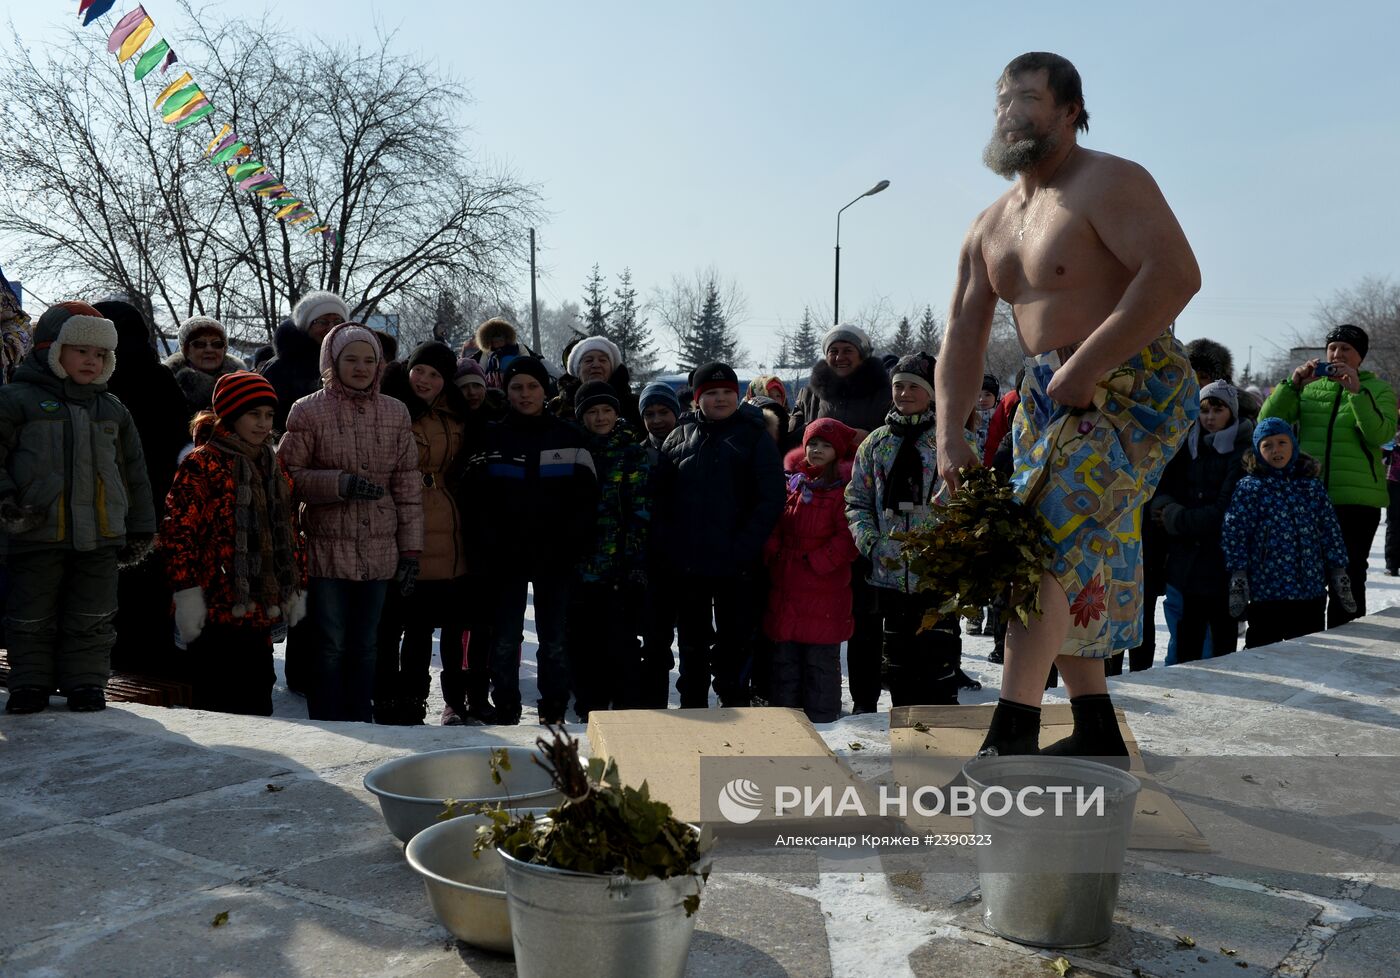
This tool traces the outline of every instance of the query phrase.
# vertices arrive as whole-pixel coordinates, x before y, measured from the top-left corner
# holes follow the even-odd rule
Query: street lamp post
[[[835,257],[835,281],[833,311],[833,325],[840,323],[839,307],[840,277],[840,218],[843,211],[861,199],[878,193],[890,187],[890,181],[886,179],[881,181],[837,211]]]

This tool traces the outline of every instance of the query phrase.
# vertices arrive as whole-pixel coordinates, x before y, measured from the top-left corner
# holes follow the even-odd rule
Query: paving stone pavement
[[[1217,850],[1209,855],[1131,851],[1110,940],[1098,947],[1060,952],[1028,948],[997,937],[985,927],[975,873],[837,873],[813,863],[772,878],[720,865],[702,904],[687,975],[717,976],[1040,976],[1061,953],[1083,976],[1265,975],[1322,978],[1400,974],[1400,798],[1395,762],[1400,750],[1400,609],[1390,609],[1333,632],[1204,662],[1124,676],[1113,688],[1156,775]],[[539,728],[392,727],[239,717],[124,705],[96,714],[69,714],[57,699],[47,714],[0,718],[0,972],[18,978],[223,975],[448,978],[515,975],[511,961],[458,944],[441,928],[360,779],[375,763],[415,751],[461,745],[530,745]],[[830,746],[862,773],[888,759],[887,715],[852,717],[818,728]]]

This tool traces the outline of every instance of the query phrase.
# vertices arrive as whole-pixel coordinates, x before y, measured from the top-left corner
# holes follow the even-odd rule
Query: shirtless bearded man
[[[977,392],[978,376],[966,365],[982,363],[997,300],[1010,302],[1027,359],[1021,404],[1013,428],[1016,492],[1044,515],[1054,556],[1039,585],[1043,614],[1026,629],[1013,622],[1007,636],[1003,688],[982,751],[1006,755],[1038,752],[1040,701],[1051,664],[1057,664],[1071,696],[1075,733],[1040,753],[1098,757],[1126,757],[1106,687],[1104,660],[1114,651],[1138,645],[1141,628],[1141,509],[1197,414],[1198,388],[1187,358],[1168,328],[1200,286],[1199,268],[1182,230],[1151,176],[1136,163],[1077,146],[1077,131],[1088,129],[1080,78],[1072,64],[1056,54],[1028,53],[1010,62],[997,85],[996,126],[983,158],[990,168],[1017,183],[973,222],[961,249],[956,287],[936,373],[938,459],[941,477],[956,488],[960,468],[978,464],[961,428]]]

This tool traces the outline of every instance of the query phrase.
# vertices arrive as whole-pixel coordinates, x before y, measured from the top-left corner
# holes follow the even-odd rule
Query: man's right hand
[[[960,489],[961,482],[960,469],[976,466],[980,464],[973,449],[959,432],[947,445],[943,444],[941,438],[938,447],[938,462],[939,474],[951,493]]]

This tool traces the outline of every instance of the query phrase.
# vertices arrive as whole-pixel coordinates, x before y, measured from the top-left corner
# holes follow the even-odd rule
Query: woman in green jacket
[[[1365,580],[1368,555],[1379,524],[1380,512],[1390,502],[1381,447],[1396,436],[1397,399],[1393,388],[1371,372],[1359,369],[1370,345],[1367,333],[1356,325],[1344,324],[1331,328],[1326,337],[1326,360],[1310,360],[1297,367],[1290,378],[1277,386],[1262,407],[1260,418],[1278,417],[1297,425],[1300,449],[1320,461],[1320,477],[1327,488],[1341,524],[1348,553],[1348,569],[1357,611],[1347,614],[1334,598],[1328,600],[1327,625],[1328,629],[1365,614]]]

